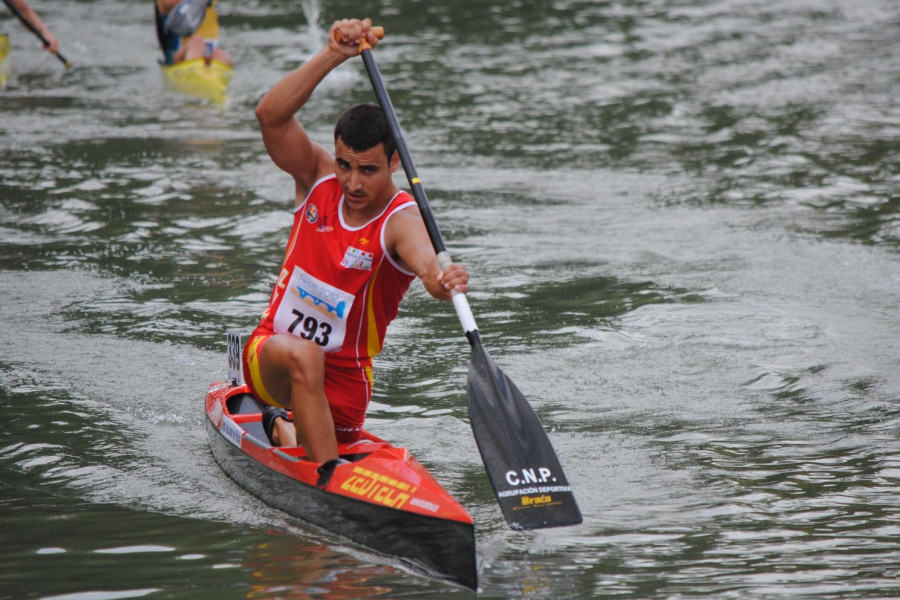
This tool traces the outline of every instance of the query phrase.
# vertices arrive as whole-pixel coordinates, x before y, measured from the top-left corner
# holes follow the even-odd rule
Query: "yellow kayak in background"
[[[0,34],[0,87],[5,86],[11,74],[11,60],[9,59],[10,47],[8,35],[4,34]]]
[[[208,101],[223,108],[228,98],[230,82],[233,76],[233,68],[214,59],[207,65],[202,57],[167,65],[161,65],[162,72],[168,85],[172,90],[200,99]]]

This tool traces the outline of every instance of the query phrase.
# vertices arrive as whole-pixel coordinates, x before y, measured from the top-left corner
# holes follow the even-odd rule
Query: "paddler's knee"
[[[203,57],[205,52],[205,47],[203,38],[195,36],[188,39],[179,51],[183,54],[181,60],[190,60]]]
[[[305,340],[297,340],[288,351],[288,366],[292,382],[301,384],[320,383],[324,381],[325,355],[319,346],[312,342]]]

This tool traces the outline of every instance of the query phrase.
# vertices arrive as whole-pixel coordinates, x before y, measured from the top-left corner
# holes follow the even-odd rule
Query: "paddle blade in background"
[[[468,376],[467,402],[473,433],[503,514],[512,529],[530,529],[574,525],[582,522],[581,513],[549,439],[539,419],[527,401],[515,385],[490,358],[479,341],[473,344]]]

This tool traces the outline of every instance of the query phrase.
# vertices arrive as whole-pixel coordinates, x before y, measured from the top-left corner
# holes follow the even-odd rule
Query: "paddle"
[[[517,529],[529,529],[579,524],[582,520],[578,506],[548,437],[538,417],[517,387],[490,358],[483,345],[466,295],[453,291],[452,300],[463,329],[472,349],[469,367],[467,390],[467,405],[474,436],[502,511],[510,527]],[[387,117],[413,194],[421,213],[442,269],[448,268],[452,263],[405,142],[398,120],[368,43],[364,40],[360,44],[360,52],[378,101]],[[377,37],[384,37],[383,28],[371,28]]]
[[[12,4],[10,0],[2,0],[10,10],[27,28],[39,38],[45,47],[49,47],[50,43],[46,39],[28,19]],[[64,64],[67,69],[71,67],[71,63],[59,52],[54,52],[55,56]]]

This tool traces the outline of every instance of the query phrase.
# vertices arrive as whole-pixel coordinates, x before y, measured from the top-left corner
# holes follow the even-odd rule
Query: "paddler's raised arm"
[[[333,158],[330,152],[310,140],[306,132],[294,115],[308,100],[314,90],[326,75],[345,61],[359,54],[359,42],[364,38],[374,47],[379,40],[371,31],[371,19],[355,20],[346,19],[335,22],[330,29],[327,45],[303,65],[286,76],[263,97],[256,109],[256,115],[267,151],[277,166],[294,177],[298,190],[298,200],[303,197],[314,182],[320,178],[333,172]]]

